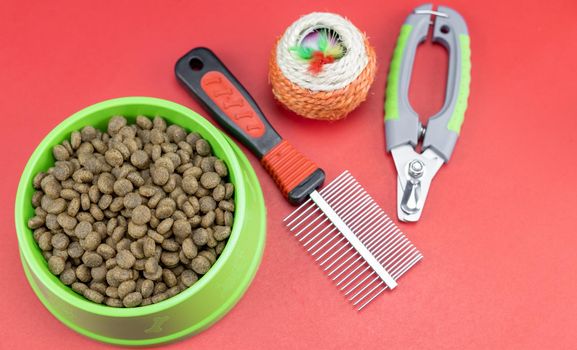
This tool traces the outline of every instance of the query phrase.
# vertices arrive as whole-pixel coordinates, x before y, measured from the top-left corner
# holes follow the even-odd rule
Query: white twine
[[[295,22],[286,30],[278,44],[276,55],[277,64],[285,77],[293,83],[303,88],[314,91],[331,91],[340,89],[345,87],[355,80],[361,73],[369,62],[364,43],[364,36],[350,21],[336,14],[315,12],[304,16]],[[297,46],[305,35],[315,28],[324,28],[331,29],[339,35],[342,42],[346,49],[346,55],[332,63],[325,64],[320,73],[314,75],[309,72],[309,63],[296,57],[291,53],[290,48]]]

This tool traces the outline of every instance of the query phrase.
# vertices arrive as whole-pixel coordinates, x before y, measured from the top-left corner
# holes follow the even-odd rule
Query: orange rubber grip
[[[314,172],[319,168],[315,163],[310,160],[285,140],[282,140],[265,155],[261,159],[261,163],[273,179],[280,189],[284,197],[288,198],[288,194]]]

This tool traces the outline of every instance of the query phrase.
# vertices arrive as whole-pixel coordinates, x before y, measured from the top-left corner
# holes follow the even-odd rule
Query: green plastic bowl
[[[239,148],[221,132],[201,116],[182,106],[165,100],[143,97],[129,97],[105,101],[86,108],[63,121],[43,140],[33,153],[24,170],[17,191],[15,207],[15,221],[21,258],[26,275],[32,288],[45,307],[58,319],[72,329],[88,337],[107,343],[137,346],[165,343],[202,331],[224,316],[240,299],[253,279],[261,259],[265,243],[266,213],[262,192],[253,169]],[[46,262],[33,238],[33,233],[27,226],[27,220],[35,214],[30,201],[34,192],[32,181],[35,174],[48,169],[54,163],[51,148],[70,136],[71,132],[88,125],[104,130],[110,117],[118,114],[126,116],[132,123],[137,115],[162,116],[170,123],[177,124],[190,131],[197,131],[210,143],[215,154],[226,162],[235,190],[236,209],[232,233],[224,250],[208,273],[192,286],[179,294],[157,304],[134,308],[114,308],[90,302],[60,282],[58,278],[50,273]]]

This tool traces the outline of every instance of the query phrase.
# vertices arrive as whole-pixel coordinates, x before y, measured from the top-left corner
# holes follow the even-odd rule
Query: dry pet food
[[[224,248],[231,231],[235,207],[233,198],[234,186],[228,180],[228,170],[225,162],[214,156],[209,143],[196,133],[188,133],[180,126],[167,124],[161,117],[137,116],[135,124],[129,125],[123,116],[115,116],[110,119],[106,133],[89,126],[71,134],[70,138],[53,147],[54,166],[36,175],[32,184],[36,190],[32,199],[36,215],[28,220],[28,227],[34,231],[34,238],[47,261],[48,269],[64,283],[90,301],[114,307],[136,307],[160,302],[177,294],[193,284],[212,267]]]

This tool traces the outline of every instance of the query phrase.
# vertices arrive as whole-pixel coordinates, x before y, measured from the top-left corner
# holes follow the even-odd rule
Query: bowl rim
[[[118,98],[102,101],[84,108],[65,119],[49,132],[36,147],[28,161],[21,176],[16,194],[15,207],[15,223],[20,251],[23,259],[25,259],[32,273],[37,276],[52,293],[62,299],[61,291],[70,292],[77,297],[66,298],[66,302],[77,308],[89,313],[109,317],[135,317],[151,315],[174,307],[191,297],[209,283],[228,259],[237,244],[240,230],[246,218],[246,208],[239,206],[235,209],[235,224],[225,248],[211,269],[190,287],[176,295],[158,303],[132,308],[117,308],[95,303],[86,299],[59,281],[57,277],[48,270],[47,265],[32,255],[33,249],[38,249],[24,235],[32,235],[33,231],[27,227],[27,220],[24,216],[24,206],[31,204],[26,202],[24,196],[25,186],[31,186],[34,175],[32,171],[41,156],[56,139],[60,139],[64,129],[104,109],[135,105],[144,105],[172,110],[185,118],[191,119],[207,133],[213,137],[224,152],[230,174],[238,174],[235,178],[235,203],[243,203],[246,199],[243,172],[237,157],[233,149],[222,132],[202,116],[188,108],[176,103],[167,100],[151,97],[135,96]]]

